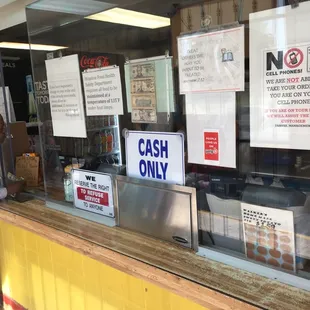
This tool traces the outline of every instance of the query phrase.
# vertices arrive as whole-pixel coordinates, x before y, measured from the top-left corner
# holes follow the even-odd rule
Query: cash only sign
[[[126,136],[126,152],[127,176],[142,179],[156,181],[164,183],[181,185],[185,185],[184,154],[184,137],[182,133],[147,132],[127,131]]]
[[[110,175],[95,172],[97,173],[77,169],[72,171],[72,177],[74,193],[74,201],[75,207],[81,209],[99,214],[110,217],[115,217],[114,209],[113,190],[112,179]]]

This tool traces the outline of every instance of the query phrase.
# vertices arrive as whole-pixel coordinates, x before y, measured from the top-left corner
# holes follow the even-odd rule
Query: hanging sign
[[[165,183],[184,185],[185,183],[184,160],[184,134],[176,133],[146,132],[128,131],[126,135],[126,151],[127,175],[130,177],[157,181]]]
[[[83,72],[83,78],[85,95],[86,103],[86,113],[88,116],[113,115],[123,115],[123,104],[122,91],[119,67],[115,66],[111,66],[106,68],[98,69],[90,69]]]
[[[54,136],[85,138],[87,137],[84,112],[82,90],[78,55],[74,54],[69,56],[47,60],[45,61],[46,67],[48,86],[50,105],[53,127]]]
[[[9,120],[7,121],[10,122],[15,122],[16,120],[15,112],[11,95],[9,87],[6,86],[5,89],[5,95],[7,103]],[[6,119],[5,100],[4,99],[3,90],[1,86],[0,89],[0,113],[3,117],[4,120],[7,120]]]
[[[133,113],[132,118],[133,122],[156,123],[158,113],[170,113],[175,112],[175,102],[173,72],[172,57],[162,56],[156,56],[158,57],[131,60],[130,62],[126,63],[124,67],[128,113]]]
[[[245,203],[241,203],[242,217],[245,245],[245,249],[247,257],[263,263],[290,271],[296,271],[295,246],[294,224],[293,211],[283,210],[259,206]]]
[[[263,147],[293,149],[310,149],[310,141],[308,137],[310,125],[310,42],[304,30],[310,24],[308,16],[304,13],[310,10],[310,3],[301,3],[299,7],[292,10],[290,6],[257,13],[250,15],[250,70],[251,74],[250,83],[250,115],[251,147]],[[283,22],[279,23],[278,19],[279,13]],[[282,34],[284,23],[286,31]],[[264,27],[268,21],[269,27]]]
[[[192,92],[205,92],[244,91],[244,25],[238,27],[217,31],[178,37],[179,73],[180,93],[184,94]]]
[[[132,123],[157,123],[157,111],[156,88],[156,67],[154,61],[147,62],[130,65],[131,98],[132,114]]]
[[[77,208],[92,212],[106,216],[110,217],[114,217],[113,187],[112,182],[111,176],[109,175],[81,170],[75,169],[72,173],[72,178],[74,193],[74,204]]]
[[[185,96],[186,106],[187,137],[188,151],[188,162],[197,164],[231,168],[236,168],[236,96],[234,92],[225,92],[221,93],[190,93]]]

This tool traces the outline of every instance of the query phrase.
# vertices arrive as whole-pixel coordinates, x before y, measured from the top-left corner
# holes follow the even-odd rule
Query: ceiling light
[[[78,15],[85,16],[92,14],[115,7],[116,5],[109,3],[99,1],[95,0],[65,0],[67,1],[59,0],[41,0],[33,3],[28,6],[28,8],[45,11],[57,12],[62,13]]]
[[[39,44],[31,44],[31,48],[28,43],[7,42],[0,42],[0,48],[15,49],[29,50],[29,49],[33,50],[42,51],[54,51],[67,48],[68,47],[62,46],[47,45]]]
[[[146,28],[153,29],[170,26],[170,19],[165,17],[149,14],[118,8],[114,8],[109,10],[86,17],[88,19],[119,24],[121,24],[133,26]]]
[[[15,61],[21,60],[20,59],[20,57],[8,56],[2,56],[2,60]]]

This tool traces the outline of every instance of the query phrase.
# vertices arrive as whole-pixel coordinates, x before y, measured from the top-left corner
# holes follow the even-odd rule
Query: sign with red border
[[[75,169],[72,173],[72,178],[74,193],[74,203],[75,207],[81,209],[95,213],[110,217],[114,217],[113,187],[112,180],[110,175],[83,170]]]
[[[284,60],[285,65],[289,68],[295,68],[301,65],[303,61],[304,57],[304,55],[300,48],[291,48],[285,53]]]

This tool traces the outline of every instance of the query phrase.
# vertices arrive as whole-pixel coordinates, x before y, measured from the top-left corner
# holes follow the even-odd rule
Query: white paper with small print
[[[294,225],[293,212],[291,211],[265,207],[245,203],[241,203],[241,207],[245,245],[245,252],[248,258],[270,265],[270,266],[280,268],[286,271],[296,272],[295,244]]]
[[[244,25],[224,30],[178,37],[179,66],[179,71],[180,93],[184,94],[192,92],[205,92],[244,91]]]
[[[116,115],[123,115],[123,104],[121,80],[120,75],[120,71],[118,66],[111,66],[106,68],[96,69],[90,69],[83,72],[83,79],[85,95],[86,105],[86,114],[89,116]]]
[[[50,106],[54,136],[63,137],[87,138],[84,109],[84,102],[82,90],[78,54],[68,56],[47,60],[45,61],[47,77]]]

